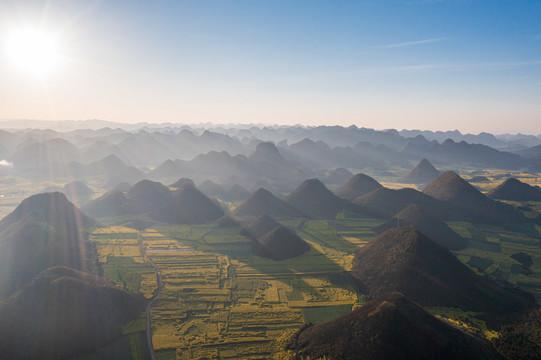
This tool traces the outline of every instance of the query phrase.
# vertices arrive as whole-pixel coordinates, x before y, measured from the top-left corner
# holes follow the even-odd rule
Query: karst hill
[[[288,347],[294,354],[293,359],[318,359],[322,358],[336,360],[393,360],[397,359],[482,360],[504,360],[489,343],[471,335],[435,317],[400,293],[387,293],[349,313],[329,322],[305,327],[296,332],[291,339]]]
[[[473,213],[477,222],[484,222],[502,224],[524,223],[528,221],[519,211],[515,210],[512,206],[492,200],[483,194],[453,171],[447,171],[432,182],[424,189],[423,193],[437,199],[451,203],[465,210]]]
[[[381,184],[371,177],[362,173],[358,173],[349,179],[347,182],[337,189],[336,195],[342,198],[352,201],[358,197],[371,192],[377,189],[382,188]]]
[[[452,307],[498,315],[521,311],[537,306],[532,295],[524,292],[507,283],[498,283],[477,275],[447,250],[413,228],[405,227],[386,231],[355,253],[353,263],[352,274],[363,293],[367,294],[369,298],[374,299],[388,292],[399,292],[423,306],[435,306]]]
[[[407,175],[398,180],[400,182],[410,184],[422,184],[431,182],[439,176],[442,173],[436,169],[429,161],[423,158]]]
[[[32,279],[35,275],[49,267],[61,265],[87,271],[93,271],[95,255],[87,241],[88,237],[87,230],[96,223],[84,214],[74,205],[69,201],[63,193],[54,192],[34,195],[22,201],[18,207],[0,221],[0,298],[10,294]]]

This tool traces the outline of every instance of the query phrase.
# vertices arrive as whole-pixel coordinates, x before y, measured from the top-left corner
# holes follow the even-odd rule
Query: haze
[[[541,90],[541,4],[536,1],[362,1],[323,2],[319,1],[229,1],[161,1],[70,2],[54,1],[9,1],[0,3],[0,79],[0,119],[28,119],[69,120],[98,119],[117,122],[184,123],[253,123],[362,126],[371,128],[424,129],[439,130],[458,129],[463,132],[538,133]],[[56,35],[63,62],[46,74],[30,74],[14,66],[6,52],[6,33],[28,26]]]

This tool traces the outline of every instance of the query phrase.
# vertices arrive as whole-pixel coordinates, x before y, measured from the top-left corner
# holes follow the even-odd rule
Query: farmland
[[[211,358],[234,359],[268,359],[282,356],[279,344],[286,336],[307,323],[319,323],[333,319],[363,304],[365,300],[353,285],[349,274],[354,253],[373,239],[373,228],[382,224],[384,220],[359,218],[347,213],[340,213],[335,220],[283,220],[282,224],[294,229],[300,237],[310,244],[311,249],[300,257],[278,261],[255,256],[251,248],[251,240],[243,236],[239,226],[222,227],[216,223],[197,225],[173,225],[162,223],[148,223],[140,231],[147,254],[161,271],[164,289],[151,308],[152,341],[158,359],[196,359]],[[539,226],[524,228],[497,228],[463,222],[448,222],[451,228],[469,241],[469,246],[455,253],[459,260],[481,275],[486,274],[515,284],[541,297],[541,249],[539,245]],[[154,270],[145,262],[139,251],[137,229],[121,226],[106,226],[94,230],[91,238],[97,246],[100,263],[105,275],[130,291],[141,293],[149,299],[156,290],[156,276]],[[480,319],[482,314],[447,308],[434,308],[429,311],[471,332],[490,338],[497,335]],[[511,256],[520,252],[529,254],[533,260],[531,266],[526,266]],[[136,228],[132,218],[115,219]]]
[[[283,261],[276,261],[255,256],[251,250],[251,240],[241,235],[239,227],[219,227],[214,224],[192,226],[159,224],[142,231],[143,243],[149,256],[161,270],[164,288],[151,310],[152,340],[158,359],[224,358],[229,359],[259,359],[273,357],[279,349],[274,343],[288,331],[293,331],[308,322],[318,323],[329,320],[349,311],[364,301],[352,285],[348,273],[354,252],[373,238],[370,226],[380,225],[381,221],[341,218],[330,221],[285,221],[286,225],[292,226],[312,247],[309,252],[299,257]],[[100,256],[100,262],[105,275],[131,291],[142,292],[148,299],[156,289],[155,274],[151,267],[144,263],[138,249],[137,230],[116,226],[96,229],[92,235]]]

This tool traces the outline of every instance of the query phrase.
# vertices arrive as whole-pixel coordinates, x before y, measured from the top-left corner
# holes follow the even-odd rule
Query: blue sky
[[[58,34],[66,61],[55,73],[43,78],[32,78],[16,72],[4,60],[0,65],[0,119],[30,118],[59,120],[96,118],[120,122],[251,123],[355,125],[376,128],[458,129],[465,132],[508,132],[541,133],[541,1],[426,0],[388,1],[248,1],[91,1],[52,0],[48,1],[3,1],[0,5],[0,31],[25,24],[36,24]]]

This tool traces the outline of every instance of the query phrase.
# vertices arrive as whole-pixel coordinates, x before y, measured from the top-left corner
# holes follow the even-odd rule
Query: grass
[[[122,330],[122,334],[126,335],[139,332],[145,332],[146,330],[146,318],[145,313],[142,313],[140,318],[133,321],[126,325]]]
[[[316,307],[310,307],[302,308],[303,314],[305,318],[306,322],[316,324],[329,321],[334,319],[353,310],[351,305],[336,305],[338,306]]]
[[[497,332],[488,328],[485,322],[477,317],[483,314],[454,308],[436,307],[426,309],[431,313],[437,317],[453,324],[459,327],[465,331],[475,335],[487,338],[489,340],[497,336]]]

